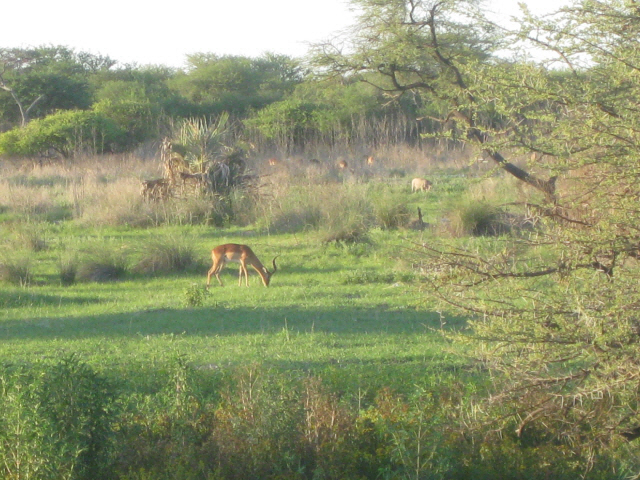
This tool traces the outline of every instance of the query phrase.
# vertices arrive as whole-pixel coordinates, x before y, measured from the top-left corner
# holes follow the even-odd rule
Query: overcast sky
[[[333,34],[353,23],[354,18],[346,0],[182,0],[170,2],[153,2],[137,0],[110,0],[106,2],[88,2],[84,0],[18,0],[3,2],[2,10],[3,23],[0,29],[0,48],[62,45],[90,53],[106,55],[121,63],[156,64],[177,67],[183,66],[187,54],[202,52],[255,57],[267,52],[297,56],[307,53],[309,44],[329,38]],[[517,11],[517,0],[489,0],[490,8],[506,17]],[[534,11],[554,8],[565,0],[526,0]]]

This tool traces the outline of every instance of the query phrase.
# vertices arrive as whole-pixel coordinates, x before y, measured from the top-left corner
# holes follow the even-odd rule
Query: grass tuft
[[[202,267],[196,260],[196,256],[193,248],[184,237],[170,237],[159,240],[151,240],[141,247],[142,254],[140,259],[133,269],[137,273],[149,275],[176,272],[184,272],[194,268]]]
[[[102,250],[87,255],[79,262],[76,273],[76,280],[84,282],[107,282],[121,280],[126,275],[127,271],[126,262],[122,256],[113,253],[106,250]]]
[[[31,260],[27,257],[18,257],[14,258],[4,258],[0,266],[0,280],[5,282],[23,287],[29,286],[33,281],[33,275],[31,267]]]

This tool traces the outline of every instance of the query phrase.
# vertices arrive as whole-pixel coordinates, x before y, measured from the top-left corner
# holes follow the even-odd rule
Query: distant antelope
[[[348,165],[346,161],[342,159],[337,164],[337,165],[340,170],[344,170],[347,169]]]
[[[430,190],[432,186],[431,182],[423,178],[414,178],[411,183],[412,191],[412,193],[419,191],[426,191]]]
[[[270,158],[268,161],[269,165],[273,167],[279,165],[280,161],[278,159],[274,158]]]
[[[367,165],[371,166],[372,165],[374,164],[374,157],[372,156],[368,156],[366,161]]]
[[[148,201],[156,201],[165,199],[169,195],[170,185],[168,181],[163,178],[159,179],[147,180],[141,180],[141,194],[144,199]]]
[[[236,262],[240,264],[239,275],[239,287],[242,283],[242,277],[244,274],[245,280],[245,285],[248,286],[248,276],[247,265],[253,267],[260,276],[265,287],[269,286],[271,277],[277,270],[276,260],[277,256],[273,258],[273,271],[269,272],[263,265],[248,245],[225,244],[215,247],[212,251],[212,256],[213,264],[211,268],[208,272],[206,288],[208,289],[210,285],[211,276],[215,275],[221,286],[224,286],[219,276],[220,272],[227,262]]]

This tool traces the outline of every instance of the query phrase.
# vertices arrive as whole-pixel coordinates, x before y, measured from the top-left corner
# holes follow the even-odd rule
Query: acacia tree
[[[473,251],[434,245],[420,249],[429,287],[445,310],[470,315],[469,329],[460,339],[471,342],[475,353],[495,372],[495,390],[484,408],[491,416],[482,418],[523,437],[559,440],[590,460],[596,451],[640,438],[639,386],[640,374],[640,299],[638,255],[640,250],[639,176],[640,90],[640,8],[631,0],[581,0],[541,21],[525,13],[518,32],[497,31],[470,2],[405,0],[355,0],[362,13],[358,26],[345,46],[332,43],[316,46],[316,60],[330,72],[356,75],[392,93],[416,92],[438,107],[445,130],[479,146],[497,166],[535,189],[540,227],[528,236],[475,245]],[[544,61],[508,61],[492,55],[492,51],[519,44],[547,50],[560,65],[551,70]],[[527,169],[518,168],[507,160],[509,155],[523,152],[536,153]]]

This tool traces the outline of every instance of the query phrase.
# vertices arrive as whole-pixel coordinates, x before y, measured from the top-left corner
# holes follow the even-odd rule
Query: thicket
[[[492,434],[468,438],[461,427],[458,404],[469,393],[460,381],[450,380],[406,395],[387,390],[378,391],[371,403],[362,406],[356,399],[343,398],[318,377],[273,371],[253,364],[221,372],[201,372],[178,358],[166,373],[157,374],[158,391],[121,396],[122,385],[73,356],[51,363],[38,363],[28,366],[5,366],[0,369],[0,470],[4,479],[138,479],[203,478],[226,479],[356,479],[400,478],[457,479],[480,478],[575,479],[582,471],[566,461],[573,456],[568,448],[544,443],[524,445],[513,434],[501,439]],[[596,471],[593,478],[616,478],[602,471]]]
[[[250,144],[259,151],[284,156],[312,153],[306,144],[323,145],[331,151],[332,147],[364,147],[363,155],[385,143],[420,142],[420,133],[434,131],[435,126],[413,101],[406,99],[390,102],[375,88],[348,78],[319,82],[304,72],[301,60],[279,55],[268,54],[259,58],[234,57],[200,53],[188,56],[186,70],[177,70],[160,67],[119,66],[115,60],[59,46],[22,49],[0,49],[0,156],[37,156],[70,158],[84,153],[129,152],[145,142],[161,140],[180,119],[195,118],[211,119],[230,114],[236,134],[242,136],[242,144]]]

